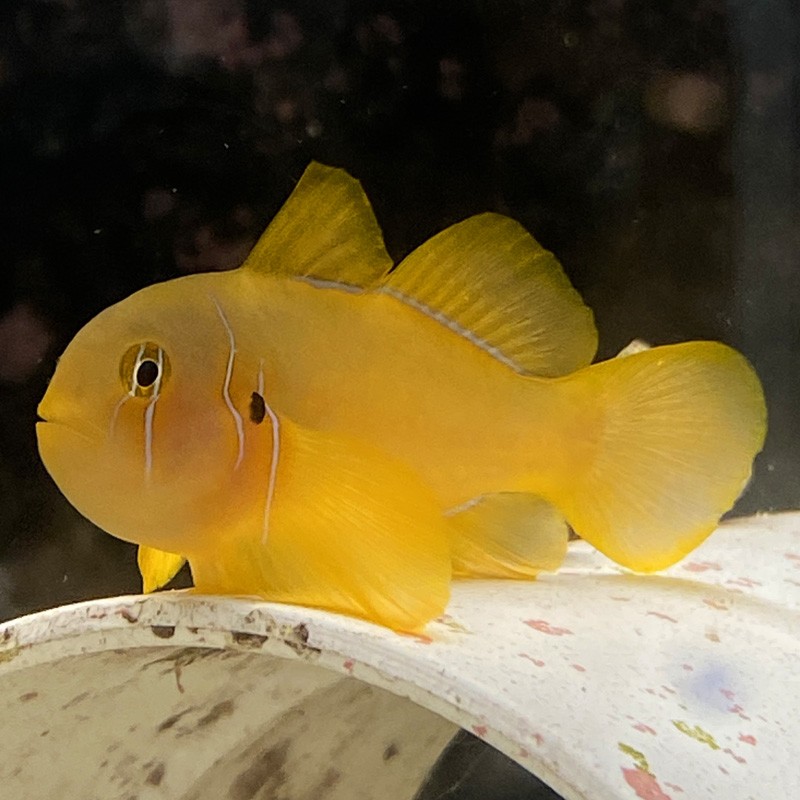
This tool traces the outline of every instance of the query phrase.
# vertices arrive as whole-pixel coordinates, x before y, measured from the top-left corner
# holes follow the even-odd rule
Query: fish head
[[[173,552],[191,552],[191,538],[226,514],[232,475],[238,465],[235,421],[223,400],[221,387],[229,367],[231,348],[207,280],[221,276],[196,275],[148,287],[100,313],[78,332],[62,355],[38,409],[37,437],[40,455],[48,471],[68,500],[87,518],[117,538]]]

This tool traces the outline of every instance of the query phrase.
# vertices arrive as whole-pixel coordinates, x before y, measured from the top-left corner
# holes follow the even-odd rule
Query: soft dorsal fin
[[[528,374],[553,377],[570,373],[590,363],[596,351],[597,336],[592,313],[584,304],[553,255],[539,245],[520,224],[509,218],[493,213],[485,213],[467,219],[444,230],[413,251],[386,279],[380,290],[398,297],[436,318],[519,371]]]
[[[392,267],[392,261],[385,248],[381,232],[369,202],[358,181],[342,170],[312,162],[306,169],[292,193],[260,238],[241,268],[272,274],[301,276],[359,287],[369,286],[383,276]]]

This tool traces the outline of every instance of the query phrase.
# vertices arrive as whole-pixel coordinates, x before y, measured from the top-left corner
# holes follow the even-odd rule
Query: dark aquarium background
[[[752,484],[736,512],[800,507],[800,324],[799,119],[800,21],[794,0],[466,0],[403,2],[276,0],[3,0],[0,11],[0,619],[78,599],[139,590],[133,548],[97,531],[67,504],[39,464],[34,435],[35,409],[59,354],[79,327],[103,308],[147,284],[192,272],[236,268],[311,159],[343,167],[362,181],[381,222],[389,250],[398,259],[435,232],[475,212],[494,210],[514,216],[556,255],[597,316],[601,357],[610,357],[636,336],[655,344],[702,338],[718,339],[738,347],[753,361],[767,389],[771,429]]]

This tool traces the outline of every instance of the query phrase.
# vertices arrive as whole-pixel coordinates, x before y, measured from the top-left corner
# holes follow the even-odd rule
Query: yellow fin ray
[[[561,564],[567,552],[568,532],[565,520],[553,506],[535,495],[523,493],[497,493],[478,497],[463,509],[448,515],[452,538],[454,576],[462,577],[499,578],[533,578],[541,572],[556,570]]]
[[[400,298],[461,332],[496,357],[523,373],[551,377],[567,374],[589,364],[597,349],[597,336],[592,313],[572,286],[555,257],[539,245],[518,222],[494,213],[486,213],[467,219],[444,230],[413,251],[386,279],[381,290]]]
[[[308,430],[280,417],[280,456],[265,545],[257,534],[227,542],[224,536],[210,554],[189,557],[198,591],[257,594],[268,600],[311,606],[356,616],[402,631],[416,631],[443,611],[449,598],[450,554],[445,521],[433,496],[410,469],[363,442],[347,437]]]
[[[145,545],[140,545],[138,549],[137,560],[142,579],[144,593],[151,593],[165,586],[178,572],[187,560],[182,556],[164,551]]]
[[[312,162],[305,171],[292,193],[260,238],[244,263],[242,269],[288,276],[301,276],[359,287],[371,286],[392,267],[392,260],[386,251],[380,229],[369,202],[358,181],[342,170]]]
[[[584,425],[583,444],[566,474],[548,494],[580,536],[621,565],[646,573],[674,564],[703,541],[715,528],[721,515],[730,508],[749,480],[753,459],[764,443],[766,412],[760,381],[744,357],[730,348],[716,342],[691,342],[655,348],[598,364],[564,379],[564,386],[581,418],[574,423],[577,431]]]

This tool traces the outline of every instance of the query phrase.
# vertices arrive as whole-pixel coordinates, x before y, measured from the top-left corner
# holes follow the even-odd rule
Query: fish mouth
[[[53,431],[55,428],[66,429],[71,433],[89,441],[96,441],[100,435],[100,431],[92,426],[84,425],[68,419],[49,417],[43,415],[41,411],[37,411],[35,427],[38,434],[46,428]]]
[[[37,432],[45,427],[51,430],[56,428],[66,429],[87,439],[95,440],[102,437],[103,433],[101,427],[81,413],[81,408],[72,404],[66,405],[56,402],[47,391],[39,403],[36,410],[36,426]]]

